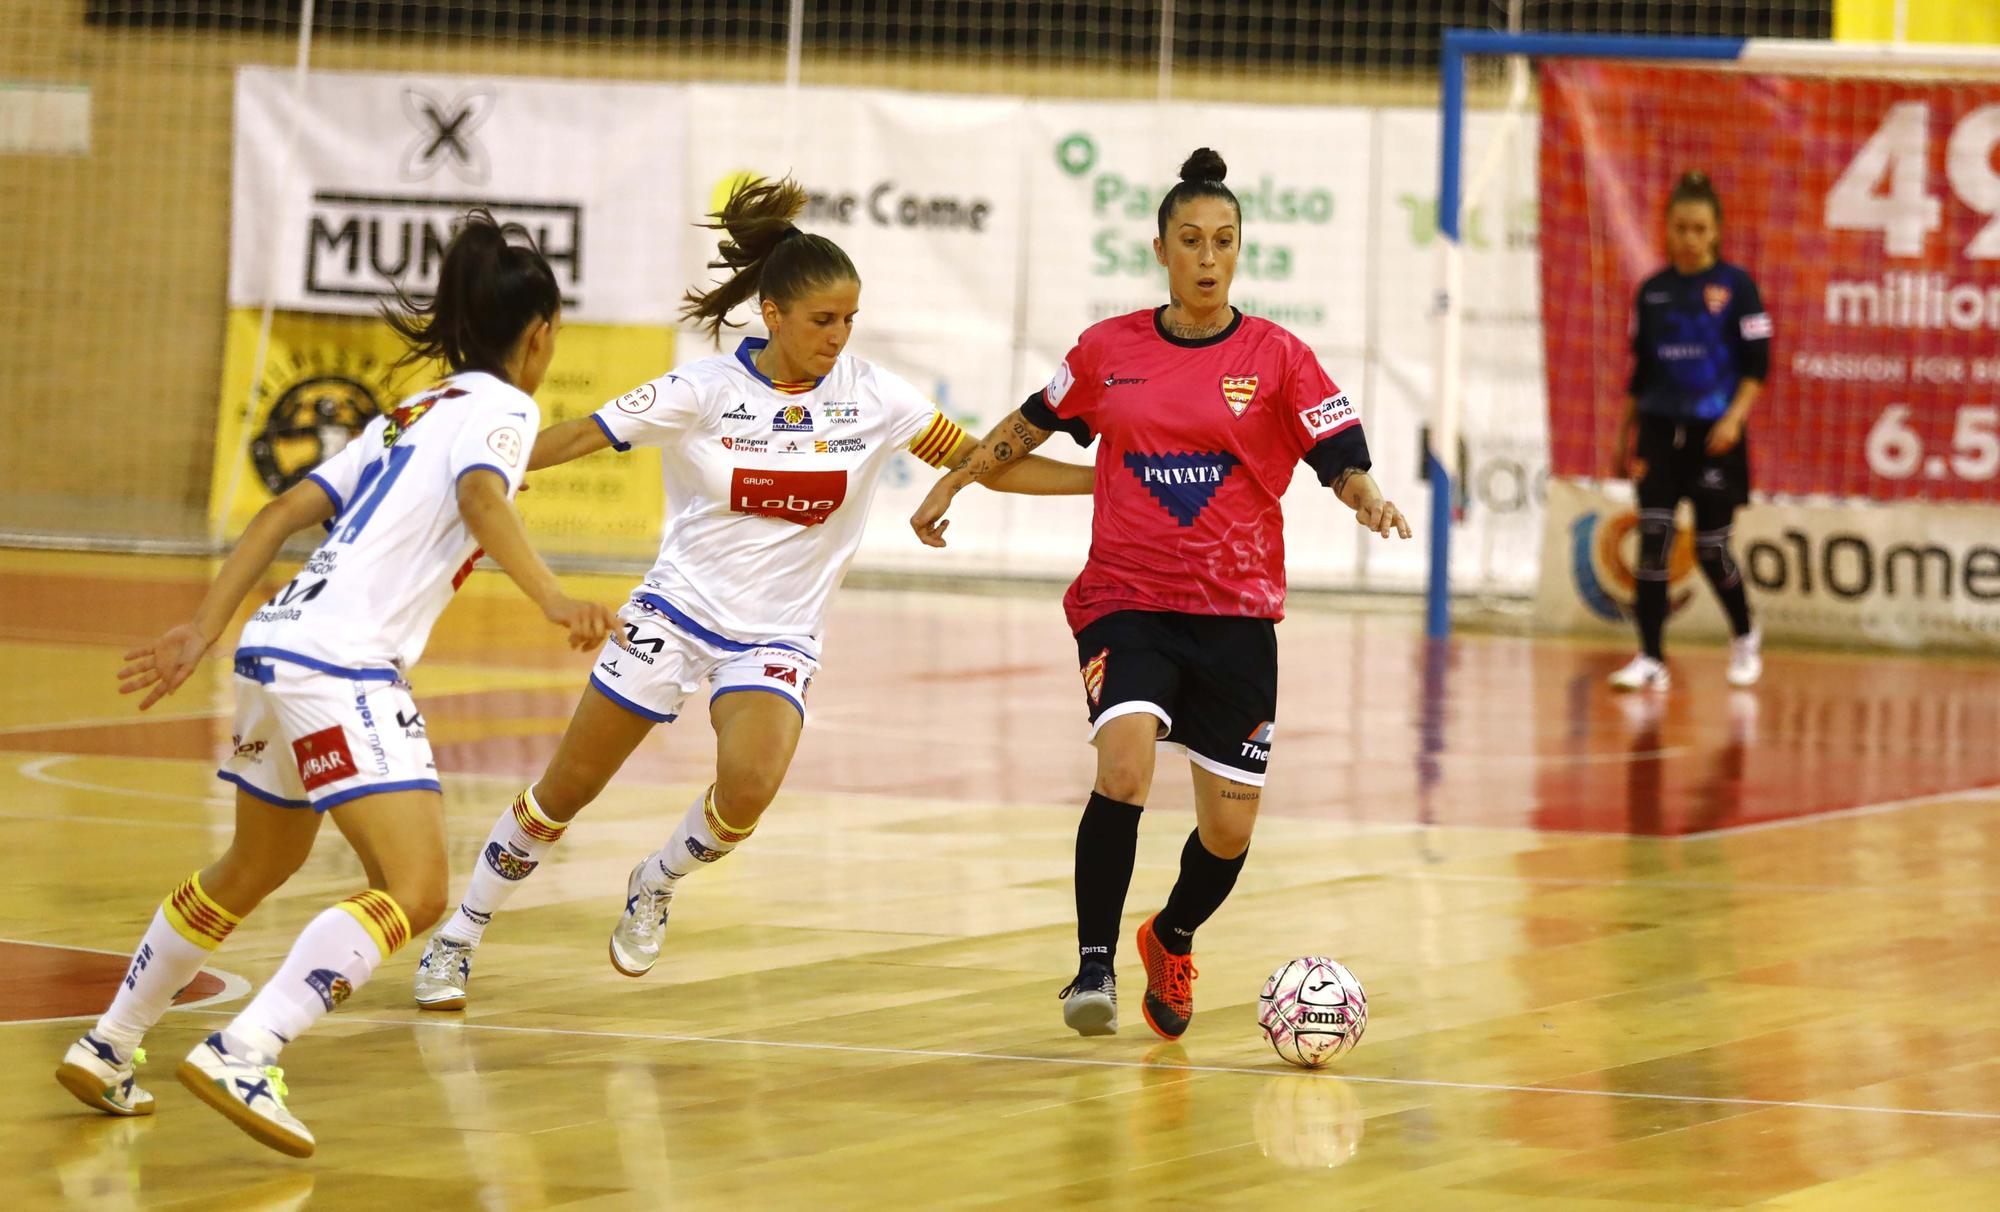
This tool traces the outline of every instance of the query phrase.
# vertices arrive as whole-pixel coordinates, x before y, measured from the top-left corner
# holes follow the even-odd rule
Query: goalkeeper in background
[[[1609,677],[1619,690],[1665,690],[1671,683],[1662,648],[1675,513],[1683,496],[1693,502],[1697,560],[1729,617],[1733,635],[1727,678],[1731,686],[1750,687],[1761,675],[1760,633],[1752,621],[1742,575],[1728,545],[1735,511],[1749,500],[1749,471],[1746,425],[1769,371],[1772,325],[1754,281],[1746,270],[1719,258],[1722,204],[1706,173],[1685,172],[1668,198],[1664,223],[1669,265],[1646,280],[1637,293],[1633,323],[1634,368],[1630,379],[1631,409],[1621,425],[1614,457],[1615,474],[1635,480],[1640,544],[1635,612],[1642,651]]]

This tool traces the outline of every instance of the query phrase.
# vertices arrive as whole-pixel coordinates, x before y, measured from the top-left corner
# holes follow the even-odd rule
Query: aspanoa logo
[[[1570,526],[1570,564],[1578,595],[1592,613],[1611,623],[1631,619],[1636,596],[1637,520],[1633,511],[1606,512],[1598,509],[1578,516]],[[1692,598],[1693,588],[1685,583],[1696,567],[1692,532],[1679,525],[1668,558],[1669,586],[1668,615],[1678,613]]]

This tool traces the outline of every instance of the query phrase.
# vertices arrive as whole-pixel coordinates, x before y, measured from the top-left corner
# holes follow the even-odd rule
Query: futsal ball
[[[1366,995],[1358,979],[1342,964],[1327,957],[1309,956],[1290,960],[1268,979],[1259,998],[1259,1026],[1277,1054],[1287,1061],[1306,1068],[1318,1068],[1356,1046],[1368,1023]]]

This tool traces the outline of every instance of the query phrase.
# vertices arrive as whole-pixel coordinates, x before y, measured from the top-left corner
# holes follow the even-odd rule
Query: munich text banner
[[[1774,328],[1772,379],[1750,422],[1754,484],[1759,491],[1894,500],[2000,501],[2000,166],[2000,82],[1930,83],[1750,75],[1558,60],[1544,63],[1541,161],[1544,307],[1554,468],[1561,475],[1601,475],[1626,397],[1630,316],[1638,283],[1665,263],[1661,233],[1665,199],[1681,172],[1698,168],[1712,175],[1724,205],[1723,256],[1746,267],[1758,282]]]
[[[1814,505],[1759,503],[1739,513],[1732,542],[1759,625],[1772,640],[1842,645],[2000,650],[2000,507],[1979,504],[1853,503]],[[1541,577],[1534,602],[1537,624],[1551,630],[1593,632],[1636,640],[1631,618],[1637,547],[1636,521],[1628,493],[1616,497],[1586,483],[1560,478],[1550,483]],[[1727,624],[1694,560],[1691,521],[1684,511],[1669,562],[1669,651],[1674,637],[1726,638]]]
[[[626,324],[670,324],[684,278],[678,238],[687,218],[682,189],[685,90],[657,85],[318,71],[308,75],[303,107],[295,106],[290,72],[251,67],[237,73],[230,305],[259,308],[267,301],[294,311],[369,314],[397,283],[415,295],[429,291],[455,220],[474,203],[534,232],[564,291],[566,316],[575,322]]]

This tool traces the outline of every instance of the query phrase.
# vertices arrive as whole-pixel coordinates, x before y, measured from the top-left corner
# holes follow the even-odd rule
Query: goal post
[[[2000,47],[1834,42],[1806,39],[1516,33],[1449,29],[1443,36],[1440,56],[1440,159],[1436,210],[1439,235],[1435,308],[1439,320],[1432,414],[1424,456],[1431,497],[1431,533],[1426,587],[1426,630],[1433,639],[1448,636],[1450,620],[1451,531],[1462,499],[1466,375],[1462,362],[1465,321],[1465,219],[1479,201],[1477,176],[1469,185],[1464,173],[1468,132],[1467,63],[1479,57],[1518,57],[1521,60],[1631,61],[1666,68],[1884,80],[1907,86],[1911,81],[1983,77],[1989,89]],[[1938,203],[1919,180],[1937,157],[1926,153],[1925,132],[1909,130],[1908,123],[1920,120],[1907,108],[1897,116],[1902,128],[1878,130],[1872,113],[1833,115],[1849,122],[1838,134],[1866,140],[1830,192],[1823,217],[1811,223],[1846,230],[1880,230],[1889,258],[1923,255],[1924,238],[1939,227]],[[1869,445],[1894,455],[1848,475],[1794,476],[1783,491],[1836,498],[1991,500],[1995,481],[1984,458],[1990,418],[1957,416],[1953,461],[1946,464],[1971,484],[1941,481],[1940,458],[1920,461],[1902,427],[1908,414],[1902,405],[1889,406],[1870,427]],[[1973,97],[1950,132],[1951,148],[1942,163],[1956,199],[1982,222],[2000,212],[2000,172],[1990,162],[1995,143],[2000,142],[2000,98]],[[1936,292],[1920,281],[1912,304],[1910,288],[1887,275],[1879,290],[1872,284],[1850,287],[1862,305],[1944,312],[1944,274]],[[2000,267],[2000,235],[1965,242],[1966,254],[1983,274],[1989,261]],[[1545,341],[1553,300],[1542,298],[1542,327]],[[1539,233],[1545,259],[1551,232]],[[1552,382],[1558,368],[1549,364],[1544,383]],[[1559,183],[1542,180],[1539,196]],[[1820,216],[1818,199],[1805,208]],[[1631,247],[1632,230],[1618,233]],[[1551,429],[1552,447],[1564,436]]]

